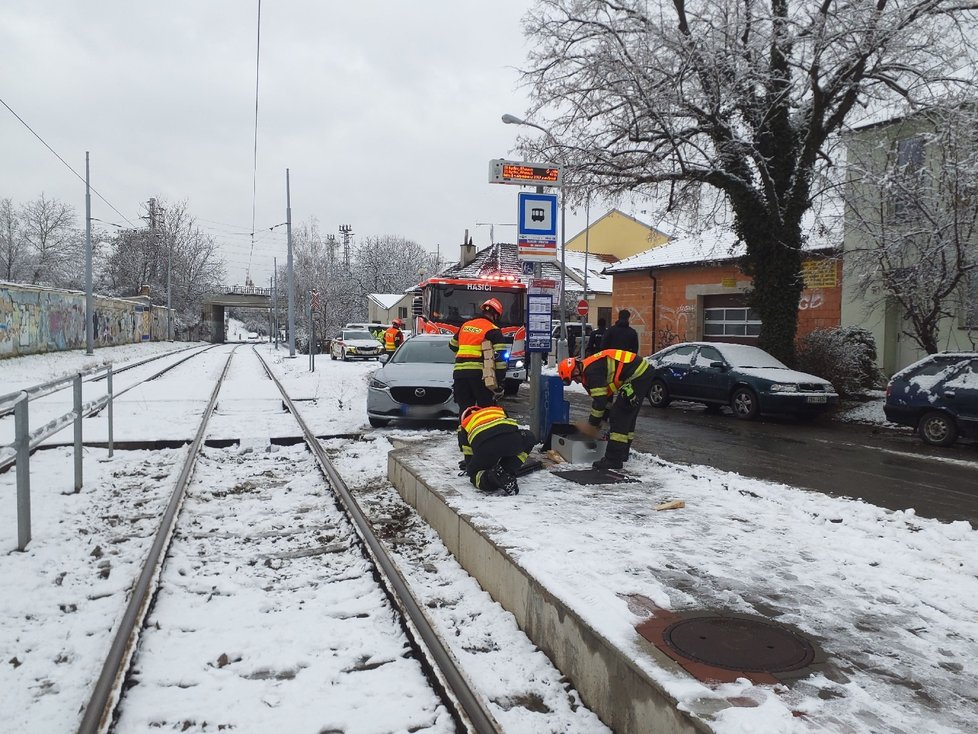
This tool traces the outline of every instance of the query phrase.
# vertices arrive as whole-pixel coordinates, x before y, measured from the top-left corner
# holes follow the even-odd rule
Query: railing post
[[[82,475],[82,376],[80,372],[73,378],[74,411],[75,415],[74,428],[74,489],[76,493],[81,490],[83,481]]]
[[[16,488],[17,492],[18,539],[18,551],[24,551],[31,538],[30,476],[29,400],[26,391],[22,400],[15,405]]]
[[[113,432],[113,375],[112,366],[110,362],[107,369],[107,381],[108,403],[107,407],[108,429],[108,456],[113,457],[113,443],[114,445]]]

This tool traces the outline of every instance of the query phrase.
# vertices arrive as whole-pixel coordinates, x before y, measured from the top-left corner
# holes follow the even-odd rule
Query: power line
[[[0,97],[0,103],[22,124],[53,154],[82,182],[86,184],[86,179],[76,171],[36,132]],[[89,189],[93,192],[107,205],[117,214],[135,228],[137,227],[122,213],[99,193],[95,188],[88,185]]]
[[[255,95],[255,114],[254,137],[253,168],[253,191],[252,214],[252,252],[254,247],[254,243],[253,239],[255,230],[256,208],[257,176],[258,121],[259,119],[259,91],[260,69],[260,35],[261,13],[261,0],[258,0],[258,6],[256,52],[256,72]],[[248,271],[246,278],[250,275],[250,262]]]

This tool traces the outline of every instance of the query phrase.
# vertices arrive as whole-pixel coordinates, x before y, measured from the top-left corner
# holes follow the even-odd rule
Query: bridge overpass
[[[272,305],[272,289],[252,286],[227,286],[222,292],[206,297],[202,303],[203,320],[210,323],[211,343],[224,343],[226,336],[224,328],[225,320],[225,309],[228,307],[261,309],[268,312]]]

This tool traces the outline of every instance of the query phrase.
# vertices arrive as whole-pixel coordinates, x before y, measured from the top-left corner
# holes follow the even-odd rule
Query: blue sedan
[[[665,408],[673,399],[697,402],[716,407],[728,404],[737,418],[751,420],[764,413],[787,413],[803,418],[815,417],[837,404],[838,396],[830,382],[819,377],[791,369],[763,350],[748,345],[706,342],[686,342],[665,348],[647,359],[655,371],[649,397],[651,406]]]

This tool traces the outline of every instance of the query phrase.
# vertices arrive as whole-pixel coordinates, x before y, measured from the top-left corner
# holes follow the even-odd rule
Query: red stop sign
[[[589,306],[587,301],[582,299],[578,302],[577,307],[577,314],[582,316],[586,316],[589,310]]]

